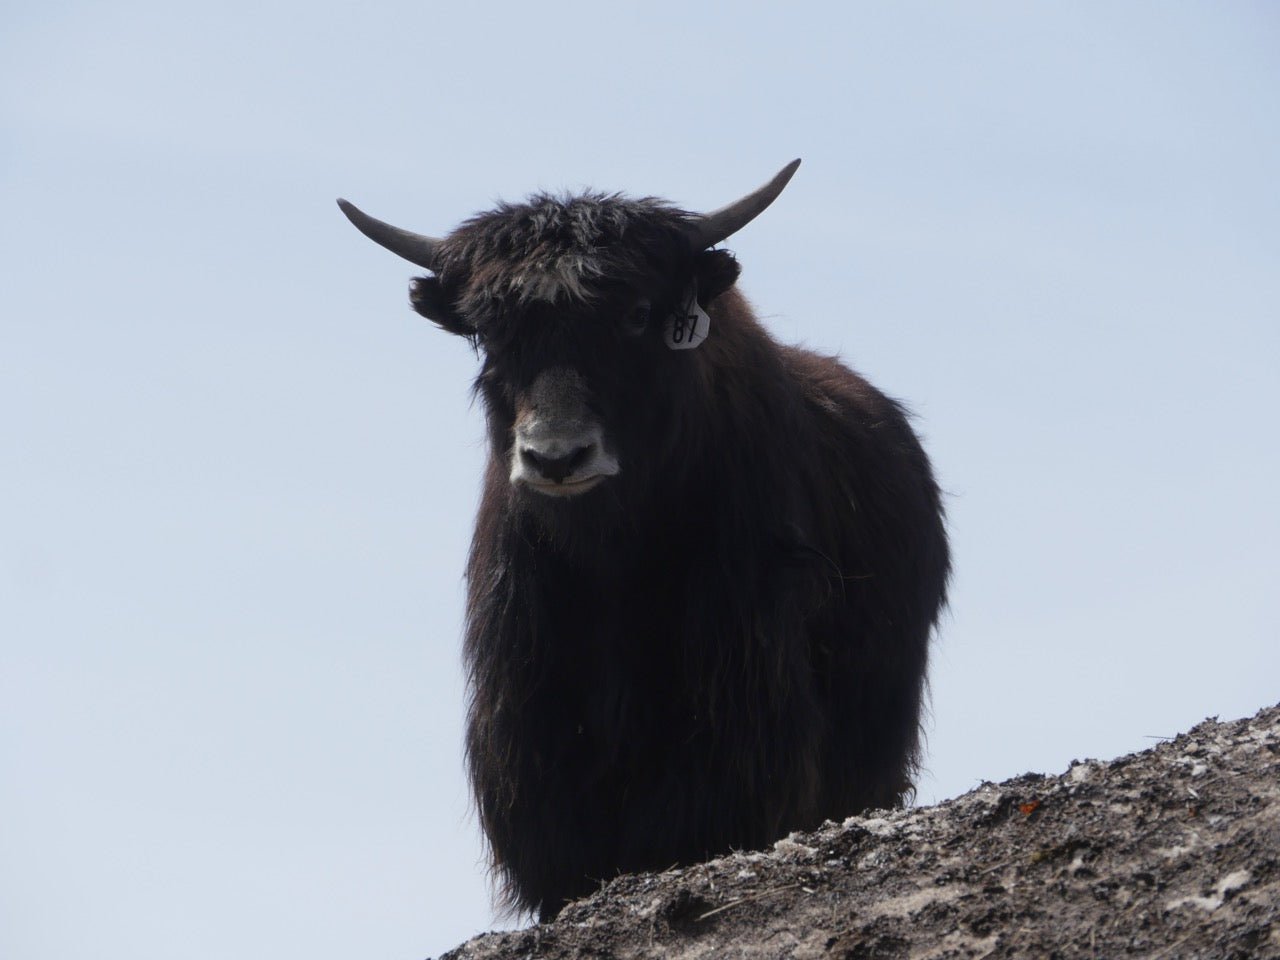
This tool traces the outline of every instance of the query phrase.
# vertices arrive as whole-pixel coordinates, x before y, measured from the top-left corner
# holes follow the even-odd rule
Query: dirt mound
[[[589,898],[569,906],[554,923],[515,932],[481,936],[446,954],[442,960],[659,957],[862,958],[1108,957],[1280,958],[1280,706],[1245,721],[1203,723],[1168,743],[1109,762],[1077,762],[1061,776],[1026,775],[998,784],[988,784],[936,807],[868,814],[779,841],[769,853],[741,853],[664,874],[621,876]]]

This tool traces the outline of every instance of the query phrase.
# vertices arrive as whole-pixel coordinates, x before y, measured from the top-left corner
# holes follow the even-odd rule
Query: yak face
[[[671,434],[679,428],[673,403],[688,391],[698,357],[665,345],[666,319],[696,289],[704,305],[731,286],[738,274],[737,262],[725,251],[691,251],[685,237],[690,215],[658,201],[591,195],[567,198],[542,197],[476,217],[442,241],[438,275],[415,280],[410,297],[415,308],[444,329],[473,339],[484,361],[476,386],[487,410],[493,455],[501,460],[518,496],[567,499],[598,491],[595,498],[616,504],[632,498],[621,495],[658,469]]]
[[[693,297],[704,308],[735,283],[739,268],[730,253],[711,249],[763,211],[779,194],[800,164],[796,159],[758,190],[707,215],[691,213],[654,198],[630,199],[618,195],[536,196],[521,204],[506,204],[471,219],[440,240],[390,226],[339,200],[343,213],[369,238],[433,273],[412,282],[411,301],[415,309],[445,330],[469,338],[484,356],[476,387],[486,406],[493,456],[502,463],[520,501],[545,510],[552,504],[599,502],[611,488],[613,503],[634,502],[635,491],[648,491],[673,450],[692,446],[679,436],[695,407],[701,351],[671,334],[668,318],[690,309]]]

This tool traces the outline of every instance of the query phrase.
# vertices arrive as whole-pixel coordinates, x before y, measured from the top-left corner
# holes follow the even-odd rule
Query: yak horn
[[[767,183],[748,195],[711,213],[699,216],[690,223],[689,232],[692,247],[696,251],[704,250],[721,242],[742,228],[767,208],[780,194],[792,177],[801,163],[801,159],[796,159],[787,165]]]
[[[438,271],[440,260],[440,239],[418,234],[395,227],[366,214],[354,205],[344,199],[338,199],[337,203],[345,215],[358,230],[370,239],[406,260],[433,271]]]

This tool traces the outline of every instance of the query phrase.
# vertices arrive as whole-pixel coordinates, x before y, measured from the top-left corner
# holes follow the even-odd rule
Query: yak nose
[[[561,482],[591,458],[595,448],[594,442],[567,448],[563,445],[558,443],[550,443],[541,451],[530,445],[522,445],[519,449],[519,456],[533,472],[555,483]]]

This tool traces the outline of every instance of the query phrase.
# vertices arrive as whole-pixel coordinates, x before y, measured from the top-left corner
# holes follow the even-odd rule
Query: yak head
[[[686,444],[702,338],[708,337],[706,307],[735,283],[739,269],[731,254],[713,248],[764,210],[780,194],[800,163],[796,159],[758,190],[710,214],[691,213],[654,198],[632,199],[617,195],[535,196],[473,217],[443,239],[412,233],[371,217],[343,199],[337,202],[350,221],[370,239],[432,273],[411,283],[412,307],[447,331],[473,340],[484,360],[476,385],[487,412],[493,454],[509,478],[516,500],[544,512],[590,501],[624,502],[627,487],[646,488],[669,464],[671,453]]]

